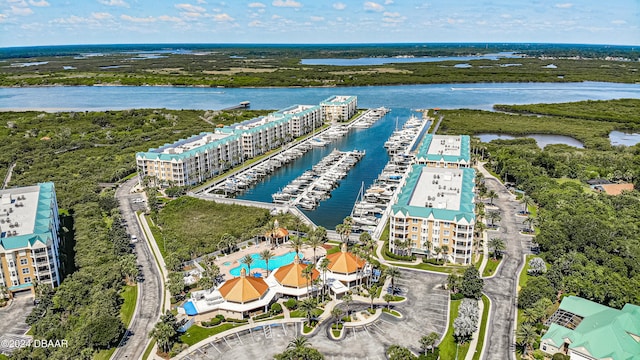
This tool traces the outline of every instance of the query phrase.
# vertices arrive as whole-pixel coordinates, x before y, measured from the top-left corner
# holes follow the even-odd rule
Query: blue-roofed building
[[[49,182],[26,187],[0,190],[0,284],[6,286],[12,293],[33,289],[33,282],[37,281],[41,284],[49,284],[54,287],[61,282],[59,255],[60,251],[59,220],[57,201],[54,184]]]
[[[391,251],[402,254],[406,249],[413,254],[433,254],[436,247],[447,250],[441,253],[451,262],[467,265],[471,264],[473,249],[473,234],[475,222],[475,200],[474,196],[475,170],[467,167],[455,168],[446,168],[432,167],[415,163],[404,180],[396,201],[391,207],[389,247]]]
[[[417,163],[435,167],[449,168],[470,167],[471,162],[470,155],[470,137],[467,135],[438,135],[426,134],[423,139],[417,151],[416,158]]]
[[[324,100],[320,103],[323,119],[330,122],[337,121],[346,121],[352,117],[357,111],[357,96],[346,96],[334,95]]]
[[[295,105],[279,111],[218,129],[213,132],[206,132],[154,149],[136,154],[138,173],[141,178],[147,178],[153,186],[184,186],[197,184],[249,159],[281,146],[294,138],[305,134],[322,125],[323,118],[320,105]]]

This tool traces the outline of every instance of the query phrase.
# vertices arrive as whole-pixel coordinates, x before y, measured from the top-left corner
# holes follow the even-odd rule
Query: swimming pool
[[[275,257],[271,258],[269,261],[269,270],[271,271],[276,269],[282,266],[287,265],[293,262],[295,256],[295,252],[294,251]],[[261,256],[257,253],[255,253],[250,255],[254,259],[250,269],[253,270],[258,268],[262,269],[266,269],[266,262],[259,257]],[[245,264],[241,264],[241,265],[230,270],[230,274],[233,276],[240,276],[241,268],[245,268],[246,271],[248,268]],[[304,254],[299,253],[299,257],[302,259]]]
[[[192,316],[196,315],[198,314],[197,309],[196,309],[194,304],[190,301],[186,301],[183,306],[187,315]]]

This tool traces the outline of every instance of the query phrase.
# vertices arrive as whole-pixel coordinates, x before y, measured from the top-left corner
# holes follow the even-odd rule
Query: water
[[[397,63],[435,62],[448,61],[492,60],[497,60],[503,58],[520,58],[523,56],[510,52],[502,52],[495,54],[489,54],[469,56],[454,56],[432,57],[370,57],[350,59],[336,58],[312,59],[301,59],[301,65],[321,65],[344,66],[380,65],[386,64]]]
[[[590,100],[602,100],[624,98],[640,98],[640,84],[622,84],[591,82],[577,83],[496,83],[378,86],[339,88],[224,88],[168,87],[127,87],[123,86],[0,88],[0,110],[63,110],[86,111],[116,110],[137,108],[198,109],[220,109],[236,105],[245,100],[250,101],[252,109],[280,109],[295,104],[316,104],[334,94],[358,95],[358,106],[368,108],[384,106],[396,109],[434,108],[453,109],[462,108],[491,110],[494,104],[516,104],[551,103]]]
[[[271,271],[283,266],[287,265],[293,262],[295,255],[293,251],[276,257],[274,257],[269,260],[269,270]],[[254,260],[251,266],[251,270],[259,268],[263,270],[267,268],[265,261],[261,259],[259,253],[255,253],[250,255]],[[230,270],[230,274],[235,277],[240,276],[241,269],[243,268],[248,271],[247,265],[241,263],[241,265]],[[299,257],[302,259],[304,254],[299,253]]]
[[[640,133],[629,133],[618,131],[612,131],[609,135],[610,140],[612,145],[619,145],[632,146],[640,143]]]
[[[583,144],[578,140],[574,138],[567,136],[560,135],[538,134],[531,134],[519,136],[508,135],[504,134],[498,134],[484,133],[486,134],[481,134],[473,135],[479,138],[483,142],[489,142],[496,139],[507,140],[518,138],[533,138],[536,142],[539,147],[543,148],[548,145],[555,144],[563,144],[571,146],[578,148],[584,148]]]
[[[283,188],[292,180],[299,176],[335,149],[342,151],[365,150],[366,154],[348,173],[347,177],[341,180],[340,186],[331,192],[331,198],[320,202],[315,211],[302,211],[316,224],[332,229],[346,217],[350,215],[353,206],[363,182],[365,190],[377,178],[389,159],[386,150],[383,145],[395,129],[396,119],[398,117],[398,129],[402,126],[412,113],[409,109],[394,109],[367,129],[352,129],[343,137],[335,140],[324,147],[318,148],[313,148],[296,161],[284,166],[238,197],[243,199],[266,202],[272,202],[271,194],[277,192]]]

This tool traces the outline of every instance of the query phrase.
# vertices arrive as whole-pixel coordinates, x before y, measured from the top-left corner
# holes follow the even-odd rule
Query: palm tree
[[[446,264],[447,260],[447,258],[449,251],[449,247],[447,245],[443,245],[441,248],[442,252],[444,255],[443,261],[444,259],[443,265]]]
[[[316,262],[316,249],[324,244],[324,240],[318,236],[317,229],[316,230],[312,230],[309,235],[309,237],[306,242],[307,245],[313,249],[313,264],[317,263]]]
[[[491,226],[492,228],[495,227],[495,222],[499,222],[501,219],[500,213],[501,212],[493,210],[495,211],[489,211],[487,214],[487,219],[491,221]]]
[[[395,292],[395,280],[401,277],[401,273],[398,267],[390,266],[384,270],[385,275],[391,279],[391,282],[392,292]]]
[[[373,302],[376,297],[377,297],[377,293],[378,287],[376,286],[372,286],[369,290],[369,291],[368,295],[370,299],[371,300],[370,305],[371,310],[373,310]]]
[[[330,263],[329,259],[327,259],[326,257],[322,259],[320,263],[320,269],[322,270],[323,274],[323,288],[322,286],[323,292],[323,298],[325,294],[326,282],[326,273],[328,270]]]
[[[493,190],[490,190],[487,194],[487,196],[490,200],[490,205],[493,205],[493,200],[498,198],[498,194]]]
[[[387,308],[389,311],[390,306],[390,302],[394,300],[394,296],[391,294],[388,293],[383,296],[383,300],[387,303]]]
[[[251,271],[251,266],[254,261],[254,259],[250,254],[246,254],[240,261],[240,262],[246,265],[247,265],[248,269],[247,274],[249,275],[251,274],[250,269]]]
[[[344,302],[346,309],[346,314],[348,317],[350,312],[349,310],[349,306],[352,301],[353,301],[352,296],[348,293],[342,297],[342,301]]]
[[[300,302],[298,309],[300,310],[307,320],[307,322],[310,326],[314,314],[315,306],[313,299],[309,298],[307,298]]]
[[[297,255],[304,244],[304,240],[301,237],[297,236],[293,236],[295,237],[291,237],[289,240],[288,246],[294,250]]]
[[[264,260],[266,264],[267,270],[267,278],[269,275],[269,261],[275,254],[268,249],[266,249],[259,253],[260,259]]]
[[[527,356],[527,351],[532,345],[536,340],[538,335],[537,334],[535,327],[529,324],[523,324],[517,331],[516,338],[519,345],[523,346],[524,349],[523,356]]]
[[[301,274],[304,278],[305,276],[307,287],[307,295],[309,298],[310,294],[310,289],[309,284],[310,284],[313,273],[313,264],[309,264],[302,270]]]
[[[533,226],[536,222],[536,218],[530,215],[528,215],[526,219],[522,223],[527,225],[527,231],[530,233],[534,232],[533,231]]]
[[[489,248],[493,249],[493,255],[494,253],[493,259],[497,261],[497,255],[498,251],[502,251],[506,249],[505,241],[501,238],[490,238],[488,244]]]

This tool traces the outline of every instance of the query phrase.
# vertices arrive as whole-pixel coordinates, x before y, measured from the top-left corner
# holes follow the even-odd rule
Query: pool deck
[[[241,265],[240,260],[247,254],[259,253],[270,248],[274,256],[279,256],[293,251],[288,242],[275,246],[270,245],[267,240],[256,245],[252,245],[226,256],[220,257],[215,260],[215,264],[220,268],[220,272],[224,277],[225,280],[229,280],[235,277],[230,274],[230,270]],[[300,252],[304,254],[304,259],[313,259],[313,249],[307,246],[303,246]],[[267,273],[266,269],[251,267],[251,273],[260,272],[263,278],[266,278]],[[326,255],[326,250],[319,246],[316,250],[316,257],[319,258]],[[229,265],[225,265],[224,262],[229,262]]]

